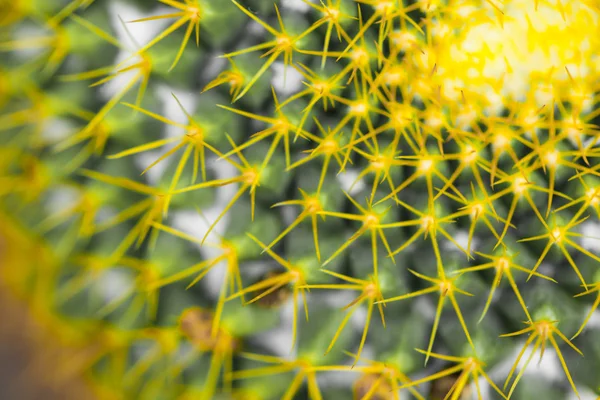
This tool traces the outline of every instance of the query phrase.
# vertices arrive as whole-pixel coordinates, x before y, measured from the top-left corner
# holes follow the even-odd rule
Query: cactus
[[[68,345],[73,354],[50,374],[56,382],[80,376],[99,399],[528,399],[545,393],[549,398],[594,398],[600,395],[600,354],[593,316],[600,304],[600,156],[597,95],[600,81],[600,2],[594,0],[293,0],[271,2],[255,0],[26,0],[2,3],[0,49],[0,236],[3,242],[1,278],[43,328],[43,338]]]

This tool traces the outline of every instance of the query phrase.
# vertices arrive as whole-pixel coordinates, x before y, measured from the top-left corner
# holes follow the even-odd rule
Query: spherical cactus
[[[591,399],[600,395],[600,350],[595,319],[600,300],[600,150],[598,99],[600,76],[600,3],[596,0],[285,0],[24,0],[0,5],[0,224],[2,280],[14,295],[25,301],[44,338],[70,348],[51,376],[59,383],[76,375],[101,399],[529,399],[534,397]]]

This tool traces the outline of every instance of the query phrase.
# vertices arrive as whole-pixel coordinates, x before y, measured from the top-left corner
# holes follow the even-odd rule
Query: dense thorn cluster
[[[587,341],[599,331],[589,323],[600,303],[599,245],[600,227],[600,104],[600,3],[596,0],[292,0],[271,5],[260,1],[158,0],[153,8],[142,0],[29,0],[0,5],[0,50],[7,60],[0,63],[0,234],[10,243],[3,272],[13,289],[28,299],[35,314],[61,339],[76,349],[79,358],[57,372],[57,380],[69,374],[86,374],[100,398],[205,399],[346,398],[349,390],[356,399],[463,399],[527,399],[538,378],[524,373],[538,350],[541,364],[554,354],[565,379],[555,392],[599,391],[600,351]],[[111,21],[107,3],[131,3],[151,10],[133,19]],[[291,342],[291,354],[276,354],[268,337],[281,319]],[[129,29],[145,25],[155,34],[143,44]],[[324,384],[323,377],[336,372],[346,377],[348,385]],[[214,62],[209,52],[231,48]],[[269,381],[271,375],[283,376],[277,384]],[[579,373],[570,371],[575,359]],[[271,77],[280,66],[284,74]]]

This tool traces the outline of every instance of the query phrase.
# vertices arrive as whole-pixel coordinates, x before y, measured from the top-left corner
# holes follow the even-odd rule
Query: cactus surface
[[[80,376],[98,399],[198,400],[343,399],[593,399],[600,395],[600,330],[596,324],[600,295],[600,1],[594,0],[24,0],[0,2],[0,224],[2,281],[12,294],[24,301],[46,339],[70,349],[47,375],[57,384]]]

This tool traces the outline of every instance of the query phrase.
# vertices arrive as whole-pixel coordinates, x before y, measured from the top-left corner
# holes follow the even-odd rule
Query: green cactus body
[[[199,400],[351,399],[529,399],[534,397],[590,399],[600,395],[600,351],[595,315],[600,304],[600,179],[599,102],[600,3],[596,0],[277,0],[274,4],[260,0],[0,0],[0,272],[3,286],[25,302],[40,327],[42,343],[61,342],[74,352],[48,378],[57,384],[74,375],[83,380],[98,399]],[[553,363],[560,375],[547,374]]]

